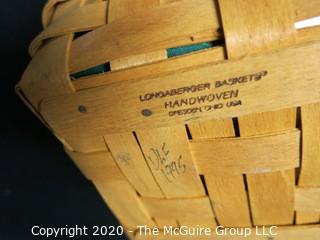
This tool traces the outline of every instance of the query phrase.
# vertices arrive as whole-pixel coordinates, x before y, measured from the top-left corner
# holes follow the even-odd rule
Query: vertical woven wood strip
[[[141,195],[147,197],[164,197],[160,189],[154,179],[146,162],[137,142],[132,133],[127,133],[125,134],[120,134],[106,135],[105,139],[109,147],[119,166],[130,182]],[[139,0],[132,1],[124,0],[109,0],[108,17],[108,23],[109,23],[117,19],[134,13],[142,9],[142,6],[151,7],[159,5],[158,0],[149,1]],[[130,67],[133,65],[150,62],[154,60],[151,56],[148,59],[148,54],[145,54],[138,57],[132,56],[112,61],[110,63],[111,70],[115,70]]]
[[[118,134],[106,135],[104,136],[107,144],[115,159],[119,167],[122,171],[129,181],[138,192],[141,196],[148,197],[164,197],[151,172],[147,164],[136,140],[132,133],[126,133],[124,134]]]
[[[247,55],[253,53],[257,53],[290,45],[294,39],[295,33],[294,26],[293,9],[289,0],[255,1],[236,0],[226,1],[219,1],[222,18],[222,22],[226,40],[228,58],[235,58]],[[247,175],[248,186],[254,224],[259,225],[284,224],[292,224],[294,212],[293,204],[294,196],[294,170],[289,170],[276,173],[271,173],[252,175]],[[282,111],[257,114],[239,118],[240,134],[242,136],[257,135],[296,127],[295,124],[296,113],[295,109],[290,109]]]
[[[120,167],[127,177],[128,179],[142,196],[151,197],[166,197],[159,186],[156,177],[155,180],[146,162],[138,144],[132,133],[122,135],[118,134],[104,136],[107,142],[110,147]],[[135,0],[131,1],[127,0],[110,0],[108,12],[108,23],[127,15],[134,14],[146,8],[152,8],[160,5],[159,0]],[[165,49],[158,51],[121,58],[110,62],[110,66],[111,70],[117,70],[148,63],[154,62],[161,59],[165,59],[167,57]],[[158,227],[162,228],[165,226],[178,226],[178,221],[174,218],[168,218],[152,216]],[[123,164],[121,157],[119,159],[119,154],[128,153],[133,157],[132,160],[136,167],[129,167]]]
[[[137,225],[147,225],[154,228],[154,223],[144,208],[136,192],[128,182],[119,169],[111,155],[110,152],[101,152],[86,154],[78,153],[66,150],[68,154],[88,179],[92,180],[94,184],[104,200],[108,205],[119,220],[124,226],[130,229],[135,229]]]
[[[175,126],[177,127],[160,128],[148,130],[140,130],[136,132],[143,151],[149,166],[161,188],[167,198],[183,198],[204,196],[205,192],[198,174],[195,167],[190,151],[186,132],[184,126]]]
[[[109,0],[108,19],[108,23],[120,18],[123,17],[134,14],[145,9],[155,7],[160,5],[159,0]],[[166,59],[167,55],[165,50],[160,50],[158,51],[152,52],[145,54],[141,54],[134,56],[130,56],[123,58],[118,59],[110,62],[110,66],[112,70],[117,70],[135,66],[160,60]]]
[[[81,8],[86,4],[91,2],[88,0],[71,0],[65,1],[53,0],[52,2],[56,2],[60,3],[55,6],[54,10],[52,10],[52,17],[46,15],[48,14],[45,10],[43,13],[43,18],[47,25],[48,25],[54,22],[61,21],[61,19],[66,18],[73,12]],[[86,152],[106,151],[106,146],[102,136],[98,136],[82,138],[72,136],[68,136],[63,139],[68,146],[71,146],[74,151],[81,152],[85,153]],[[68,66],[68,62],[62,62],[61,60],[61,64]],[[68,68],[65,74],[69,74],[69,70]],[[69,75],[64,78],[69,80]],[[49,56],[51,58],[56,54],[53,54]],[[49,0],[48,5],[52,5]],[[69,54],[69,51],[66,53]],[[61,31],[64,29],[60,29]],[[88,19],[85,20],[88,21]]]
[[[137,139],[132,139],[133,135],[132,133],[128,133],[124,139],[121,135],[105,136],[107,143],[111,146],[111,150],[115,155],[119,165],[122,170],[126,175],[128,179],[142,196],[159,197],[164,197],[164,196],[156,182],[147,164],[136,140]],[[130,1],[126,0],[110,0],[108,12],[108,23],[127,15],[134,14],[139,11],[143,10],[143,6],[148,7],[153,7],[159,5],[159,0],[153,0],[152,1],[138,0]],[[146,54],[141,54],[137,56],[131,56],[115,60],[110,62],[110,67],[112,71],[131,67],[150,62],[156,61],[160,55],[164,55],[166,58],[165,50]],[[137,166],[134,170],[120,163],[123,160],[119,159],[119,152],[126,148],[128,153],[135,158],[133,160]],[[166,225],[177,226],[177,222],[175,219],[153,218],[158,227],[162,227]],[[117,139],[122,139],[122,145],[116,147],[116,143]],[[138,172],[134,172],[136,169]],[[143,187],[141,188],[141,182]],[[139,165],[140,169],[138,171]]]
[[[205,181],[211,201],[213,207],[219,224],[220,224],[226,227],[237,226],[251,226],[249,209],[248,206],[247,195],[242,175],[217,176],[213,175],[205,175]],[[224,120],[215,120],[193,123],[188,125],[193,139],[195,140],[205,138],[230,137],[235,136],[232,119],[228,119]]]
[[[301,187],[320,187],[320,152],[319,148],[320,144],[320,128],[319,124],[320,114],[320,104],[313,104],[309,105],[301,106],[302,135],[302,159],[301,168],[298,185]],[[296,224],[317,223],[320,221],[320,214],[316,212],[301,212],[297,211],[296,220]]]

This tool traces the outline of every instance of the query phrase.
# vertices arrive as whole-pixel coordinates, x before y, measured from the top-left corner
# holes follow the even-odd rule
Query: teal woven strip
[[[203,43],[191,45],[179,47],[167,49],[167,54],[168,58],[169,58],[182,55],[189,53],[206,49],[213,47],[213,43],[211,42],[205,42],[207,43]]]
[[[76,79],[78,78],[87,76],[96,74],[103,73],[109,71],[106,64],[102,64],[92,68],[90,68],[86,70],[70,75],[72,79],[73,78]]]
[[[185,46],[167,49],[167,54],[168,58],[170,58],[198,51],[214,47],[212,42],[205,42],[207,43],[203,43]],[[97,66],[71,75],[70,75],[72,79],[76,79],[78,78],[92,75],[106,72],[110,70],[107,65],[108,64],[104,64]]]

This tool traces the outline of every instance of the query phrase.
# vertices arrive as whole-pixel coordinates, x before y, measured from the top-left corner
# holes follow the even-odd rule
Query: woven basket
[[[264,237],[254,232],[250,239],[313,239],[320,239],[320,173],[320,27],[301,28],[297,22],[320,15],[320,0],[217,0],[79,0],[49,0],[43,11],[43,32],[35,38],[29,49],[32,60],[15,90],[29,107],[63,144],[66,151],[87,178],[92,181],[105,201],[133,239],[163,239],[165,227],[206,227],[214,229],[219,225],[229,228],[236,227],[277,226],[277,236],[271,236],[269,229]],[[144,235],[137,231],[141,225],[160,230],[158,237],[154,234]],[[168,236],[164,239],[213,239],[213,236]],[[216,234],[215,239],[225,238]],[[238,235],[237,239],[249,239]]]

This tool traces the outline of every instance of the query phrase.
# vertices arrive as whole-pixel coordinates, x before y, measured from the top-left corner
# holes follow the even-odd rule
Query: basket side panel
[[[294,39],[295,35],[293,9],[291,5],[291,1],[286,0],[262,1],[251,2],[240,0],[233,0],[231,1],[219,1],[222,17],[222,22],[225,34],[228,58],[236,58],[255,53],[276,49],[290,45]],[[254,225],[289,224],[293,224],[294,209],[293,205],[294,193],[294,170],[287,170],[276,173],[272,173],[252,175],[246,175],[249,191],[250,203]],[[245,116],[239,118],[240,136],[246,136],[255,135],[295,128],[296,112],[294,108],[282,111]],[[256,15],[257,8],[261,11]],[[235,18],[230,18],[230,16],[238,16]]]

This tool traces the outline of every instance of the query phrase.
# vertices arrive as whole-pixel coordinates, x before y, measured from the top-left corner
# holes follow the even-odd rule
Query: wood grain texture
[[[107,14],[106,15],[107,7],[107,2],[103,2],[95,4],[89,4],[89,5],[73,9],[72,11],[62,18],[58,19],[45,28],[45,30],[34,39],[30,46],[29,51],[30,55],[33,56],[43,43],[46,40],[67,34],[78,32],[88,31],[99,27],[106,24],[106,20]]]
[[[292,1],[285,0],[273,1],[254,1],[256,2],[241,0],[231,0],[229,1],[219,1],[219,4],[222,17],[222,22],[227,49],[228,57],[232,58],[244,56],[250,54],[263,52],[276,49],[283,47],[292,45],[295,42],[291,40],[295,36],[294,21],[295,23]],[[230,16],[238,16],[235,18],[230,18]],[[257,12],[257,9],[261,9],[262,10]]]
[[[216,120],[202,121],[189,123],[188,126],[192,136],[192,139],[197,140],[203,139],[220,138],[234,137],[235,136],[232,119],[218,119],[220,120]]]
[[[67,153],[81,171],[86,178],[92,181],[106,181],[114,176],[113,175],[117,176],[118,168],[113,161],[114,161],[110,152],[102,151],[104,152],[86,153],[80,153],[69,150],[65,148],[66,153]],[[109,165],[114,166],[110,170],[108,169]]]
[[[306,43],[315,41],[319,41],[320,37],[320,26],[316,27],[301,29],[299,30],[297,36],[297,43]]]
[[[226,174],[224,176],[220,175],[213,175],[207,174],[205,176],[205,180],[208,191],[215,214],[220,225],[227,227],[247,227],[252,225],[250,218],[250,214],[249,209],[247,195],[244,184],[243,180],[243,176],[239,174],[232,175]]]
[[[320,16],[320,1],[318,0],[308,0],[307,5],[306,2],[303,0],[294,0],[296,21],[297,20],[302,20],[307,19],[313,17]]]
[[[199,173],[207,175],[243,174],[254,173],[264,173],[291,169],[299,167],[300,131],[296,130],[292,130],[292,131],[267,135],[261,135],[254,137],[229,138],[198,140],[192,140],[190,144],[191,152],[195,160]]]
[[[83,138],[76,137],[72,136],[66,136],[66,138],[63,138],[64,144],[64,145],[68,145],[70,149],[76,152],[84,153],[97,152],[102,151],[106,151],[107,147],[103,138],[103,136],[97,135],[99,136],[94,136]]]
[[[99,74],[80,78],[73,82],[74,86],[78,90],[86,89],[110,84],[116,82],[130,80],[154,76],[170,72],[177,71],[183,68],[194,67],[202,65],[206,63],[210,63],[214,64],[225,59],[224,47],[219,46],[211,49],[201,51],[169,59],[170,60],[156,62],[152,64],[144,65],[133,68],[126,69],[121,71],[109,72],[103,74]],[[312,28],[300,29],[297,33],[297,43],[301,44],[320,40],[320,27],[314,27]]]
[[[224,160],[217,156],[216,153],[212,148],[220,140],[213,138],[230,137],[236,136],[235,135],[232,119],[224,119],[222,120],[213,120],[190,123],[188,126],[193,139],[192,144],[190,144],[192,154],[199,172],[204,175],[205,182],[210,199],[212,207],[216,216],[218,223],[226,227],[231,226],[251,226],[247,195],[241,173],[237,174],[229,174],[224,171],[224,175],[215,173],[209,173],[208,169],[214,169],[212,162],[216,158],[219,167]],[[210,146],[204,146],[202,142],[211,142]],[[208,155],[204,156],[202,153],[206,151]]]
[[[204,196],[205,192],[191,156],[186,132],[184,126],[179,126],[175,127],[144,130],[136,131],[138,139],[147,162],[155,178],[164,194],[168,198],[183,198]]]
[[[132,184],[139,187],[140,190],[143,185],[143,192],[139,191],[142,196],[156,197],[160,198],[164,196],[169,197],[178,196],[172,193],[180,190],[180,186],[171,185],[159,177],[159,175],[155,174],[154,165],[147,166],[145,160],[140,151],[140,148],[133,136],[115,134],[106,138],[111,150],[116,149],[115,151],[119,153],[119,148],[122,153],[127,151],[129,148],[131,153],[136,153],[139,151],[140,156],[133,161],[138,166],[134,168],[125,166],[121,163],[121,159],[117,162]],[[134,1],[120,0],[110,2],[109,11],[109,17],[108,22],[114,21],[115,19],[124,15],[131,15],[148,7],[152,7],[159,5],[159,1],[150,1],[138,0]],[[142,64],[149,63],[163,59],[167,57],[165,49],[159,51],[122,58],[110,62],[111,69],[114,70],[131,67]],[[156,158],[156,161],[160,161],[163,166],[158,166],[165,175],[166,173],[169,180],[171,174],[175,178],[176,171],[182,170],[179,166],[169,165],[177,163],[173,160],[170,164],[169,154],[168,150],[163,148],[161,153],[157,152],[152,158]],[[151,213],[151,215],[155,221],[158,227],[162,228],[165,226],[178,226],[177,216],[167,215],[165,216]],[[140,132],[139,136],[144,142],[154,142],[154,132],[145,131],[147,132]],[[170,130],[175,133],[175,128],[168,130],[164,137],[170,139],[172,143],[179,143],[181,140],[181,136],[176,137],[175,134],[169,134]],[[188,174],[187,174],[181,178],[185,180],[189,177],[197,179],[188,168]],[[192,188],[199,188],[199,186],[195,187],[192,183],[190,187],[192,197],[196,189]],[[150,172],[151,169],[161,189],[156,184]],[[179,149],[178,147],[177,151],[181,150],[183,154],[189,149]],[[167,206],[164,208],[162,207],[161,211],[167,211]],[[142,148],[147,147],[146,143],[141,146]],[[191,196],[188,192],[185,196]],[[152,183],[157,186],[151,187]],[[145,190],[145,185],[149,187]],[[146,156],[147,159],[151,157],[150,156]],[[163,163],[163,161],[168,161],[167,163]],[[178,163],[180,166],[180,158]],[[144,184],[141,186],[141,181]],[[198,182],[200,180],[198,176]],[[211,220],[214,221],[213,217]],[[123,149],[128,149],[124,151]]]
[[[160,7],[148,9],[135,15],[128,16],[102,27],[75,40],[73,44],[70,56],[70,71],[73,73],[107,62],[120,58],[164,49],[172,47],[191,44],[216,39],[219,35],[217,31],[219,26],[215,9],[212,1],[208,0],[193,1],[189,0],[184,0],[186,1],[162,5]],[[149,44],[141,44],[142,39]],[[180,28],[180,31],[175,30]]]
[[[299,187],[295,189],[295,209],[299,211],[299,210],[303,212],[308,212],[313,213],[318,212],[318,221],[320,217],[320,187],[316,188],[301,188]]]
[[[250,204],[252,209],[252,213],[253,219],[255,225],[267,225],[274,224],[281,225],[292,224],[294,219],[294,182],[295,180],[294,171],[290,170],[286,170],[286,171],[267,173],[264,174],[248,175],[247,178],[249,189]],[[275,196],[275,193],[280,194]],[[276,196],[282,196],[279,198]]]
[[[314,53],[320,50],[320,43],[311,43],[303,46],[295,47],[260,55],[253,56],[236,60],[228,60],[215,65],[210,64],[173,73],[157,78],[135,80],[77,92],[60,97],[46,98],[41,105],[41,113],[54,130],[63,136],[68,135],[86,136],[129,131],[137,129],[160,127],[186,123],[211,118],[219,119],[261,112],[273,111],[320,101],[320,97],[316,89],[320,86],[319,80],[320,76],[319,68],[320,56]],[[186,98],[214,94],[239,89],[239,96],[236,100],[241,100],[242,106],[227,107],[213,111],[196,112],[192,114],[169,116],[169,112],[177,109],[165,109],[165,102],[172,102]],[[197,92],[140,102],[139,96],[144,94],[190,86],[205,83],[209,83],[212,88]],[[246,75],[254,73],[259,73],[265,70],[269,73],[259,81],[249,82],[232,87],[228,86],[213,89],[217,81]],[[154,114],[147,118],[141,114],[142,109],[150,109]],[[79,104],[87,107],[87,113],[83,114],[78,111]],[[193,104],[191,107],[203,107],[208,104]],[[278,59],[284,59],[279,65]],[[299,81],[304,78],[309,81]],[[226,99],[223,103],[229,102]],[[217,103],[222,101],[213,101]],[[90,126],[89,130],[86,126]]]
[[[160,50],[149,53],[130,56],[114,60],[110,62],[111,68],[113,70],[120,70],[128,68],[128,66],[133,67],[143,65],[147,63],[155,62],[167,59],[167,54],[166,50]]]
[[[47,43],[37,54],[32,60],[25,71],[20,82],[18,84],[31,104],[39,111],[39,103],[47,96],[55,96],[72,93],[74,90],[68,74],[68,54],[72,39],[72,35],[66,35],[54,39]]]
[[[158,0],[109,0],[108,17],[108,24],[118,19],[120,19],[127,16],[136,14],[139,12],[151,7],[156,7],[160,5],[160,1]]]
[[[130,182],[141,195],[147,197],[164,197],[151,172],[147,164],[139,146],[132,132],[121,134],[105,135],[105,139],[119,166]],[[151,1],[139,0],[130,1],[126,0],[110,0],[108,11],[108,24],[118,19],[135,13],[143,10],[143,5],[145,8],[158,6],[160,1],[154,0]],[[132,56],[115,60],[110,62],[111,70],[115,70],[141,64],[156,61],[159,53],[153,54],[145,54],[138,56]]]
[[[320,142],[320,128],[319,124],[320,114],[320,104],[316,103],[318,104],[305,105],[301,107],[302,134],[302,164],[299,179],[299,186],[308,187],[313,187],[320,186],[320,148],[319,150]]]
[[[264,52],[289,46],[295,42],[294,15],[292,1],[287,0],[259,1],[254,2],[242,0],[232,0],[230,1],[219,1],[220,10],[222,15],[222,21],[227,49],[228,59],[237,58],[245,56],[249,54]],[[252,174],[247,175],[250,203],[254,225],[289,224],[293,224],[294,209],[293,211],[294,191],[294,170],[286,170],[278,173]],[[294,108],[277,112],[269,112],[239,117],[240,135],[244,136],[257,135],[294,128],[295,126],[296,112]],[[256,9],[264,9],[257,14]],[[228,17],[236,15],[237,19]],[[281,199],[275,196],[282,195]]]
[[[86,177],[93,182],[103,198],[126,229],[136,231],[137,224],[163,228],[165,226],[215,227],[218,223],[228,227],[271,225],[308,224],[308,226],[280,227],[275,240],[319,239],[320,225],[309,225],[320,222],[320,164],[319,153],[320,137],[318,123],[320,116],[319,72],[320,26],[295,31],[294,22],[319,15],[320,0],[262,0],[258,1],[236,0],[49,0],[42,13],[43,32],[36,37],[30,46],[30,52],[33,58],[16,89],[21,98],[62,143],[67,153]],[[199,43],[213,41],[214,48],[167,59],[167,48]],[[69,75],[100,64],[110,64],[111,72],[71,80]],[[295,107],[301,107],[302,134],[296,127],[296,119],[300,120]],[[299,178],[295,178],[294,168],[299,167],[299,152],[301,165]],[[253,233],[248,239],[266,239]],[[74,32],[81,33],[90,32],[74,38]],[[235,117],[238,117],[240,137],[235,137],[239,131]],[[188,237],[188,239],[209,239],[200,237]],[[242,239],[231,236],[223,239]],[[186,239],[174,235],[174,239]],[[147,239],[140,236],[135,239]]]
[[[100,152],[88,154],[82,154],[66,150],[68,154],[89,180],[91,179],[104,200],[124,226],[128,228],[136,228],[137,225],[147,225],[151,227],[156,226],[149,215],[148,215],[135,191],[123,175],[109,152]]]
[[[320,168],[320,153],[319,149],[320,139],[320,128],[318,122],[320,115],[320,104],[312,104],[310,105],[306,105],[301,108],[302,134],[302,159],[300,172],[298,185],[302,187],[313,187],[320,186],[320,178],[319,174]],[[304,211],[302,212],[298,211],[296,218],[296,223],[300,224],[309,223],[318,223],[320,220],[320,214],[310,211],[306,212]]]
[[[207,0],[195,1],[185,0],[183,1],[177,1],[170,4],[161,4],[162,7],[134,15],[137,17],[128,17],[120,20],[113,24],[106,26],[76,40],[72,50],[70,68],[72,73],[83,70],[114,59],[115,52],[120,58],[128,56],[176,46],[180,46],[200,42],[213,40],[220,37],[216,30],[220,27],[216,15],[216,10],[212,1]],[[288,10],[285,14],[290,17],[294,17],[293,11]],[[303,9],[301,15],[310,15],[308,9]],[[117,36],[118,32],[117,29],[121,29],[122,35]],[[284,4],[278,7],[285,9],[288,7]],[[146,45],[142,44],[141,39],[150,44]],[[273,16],[278,16],[276,12],[272,12]],[[154,29],[162,29],[162,31],[154,31]],[[141,22],[149,23],[145,26]],[[160,32],[162,35],[155,35]],[[143,17],[142,22],[139,18]],[[275,17],[273,22],[277,21]],[[116,39],[122,39],[118,42]],[[197,4],[193,6],[189,4]],[[264,19],[262,15],[260,19]],[[153,22],[156,18],[157,22]],[[272,38],[277,37],[273,35]],[[125,37],[123,33],[126,33]]]
[[[216,225],[213,213],[212,214],[209,198],[205,197],[200,198],[184,199],[174,199],[170,200],[166,199],[154,199],[142,198],[141,200],[143,204],[151,215],[157,218],[163,218],[176,219],[183,226],[195,226],[197,225],[203,227],[215,227]]]
[[[45,5],[42,12],[42,23],[43,27],[45,27],[49,25],[55,12],[56,8],[58,4],[63,2],[70,1],[68,0],[49,0]]]
[[[69,51],[72,36],[71,35],[63,40],[56,40],[55,43],[50,43],[51,47],[43,47],[48,50],[43,50],[41,54],[45,57],[42,64],[49,62],[49,65],[54,65],[57,60],[59,66],[55,68],[51,66],[39,75],[36,72],[41,68],[39,59],[32,61],[37,63],[29,63],[29,65],[25,71],[19,83],[15,86],[15,90],[18,96],[47,128],[51,130],[49,125],[45,121],[40,114],[38,110],[39,104],[39,100],[48,92],[44,86],[45,82],[46,74],[50,75],[53,71],[56,76],[49,77],[49,88],[52,87],[58,95],[62,92],[66,93],[74,90],[73,85],[69,83],[69,79],[64,72],[67,70],[67,56],[63,55],[63,51]],[[43,27],[47,27],[51,21],[55,21],[65,14],[69,13],[74,8],[80,7],[84,4],[84,0],[49,0],[43,9],[42,16],[42,21]],[[36,94],[36,98],[40,94],[40,99],[33,101],[27,97],[28,93],[30,95]],[[57,58],[45,55],[55,53],[55,51],[59,51]],[[39,84],[45,94],[41,95],[43,93],[39,93],[38,84]],[[63,144],[66,140],[56,135],[56,136]],[[52,46],[60,41],[61,48]],[[56,95],[50,92],[49,95]],[[60,81],[63,81],[61,85]],[[70,149],[72,148],[68,145]]]
[[[148,64],[137,67],[130,68],[119,71],[113,71],[103,74],[98,74],[91,76],[80,78],[72,82],[77,90],[81,90],[110,84],[117,83],[129,80],[134,80],[144,78],[149,78],[164,74],[175,72],[185,68],[194,67],[202,65],[208,63],[214,64],[216,62],[224,60],[224,55],[225,55],[223,47],[217,47],[210,49],[201,51],[172,58],[166,60]]]
[[[113,156],[119,167],[122,171],[129,181],[141,196],[150,197],[157,197],[161,198],[163,195],[160,189],[152,175],[150,170],[146,162],[138,144],[133,134],[131,133],[125,133],[123,134],[119,134],[105,135],[104,137],[109,148]]]
[[[88,0],[72,0],[62,1],[52,0],[57,2],[54,7],[55,7],[52,18],[50,22],[51,23],[57,20],[66,16],[70,13],[76,9],[85,5],[87,1]]]
[[[93,182],[98,191],[103,199],[107,204],[115,215],[124,226],[128,228],[134,228],[139,225],[146,225],[150,227],[155,227],[155,224],[145,210],[143,205],[141,204],[140,199],[136,196],[136,192],[134,190],[126,180],[121,181],[115,180],[110,182],[104,181],[97,181]]]
[[[296,213],[296,217],[295,221],[296,225],[313,224],[319,223],[320,221],[319,212],[310,212],[297,211]]]
[[[139,12],[147,9],[148,8],[156,7],[160,5],[159,0],[110,0],[108,8],[108,24],[109,24],[118,19],[139,13]],[[117,59],[110,62],[111,71],[118,70],[141,65],[153,62],[162,60],[167,58],[166,50],[159,50],[153,52],[141,54],[133,56],[129,56],[122,58]]]

